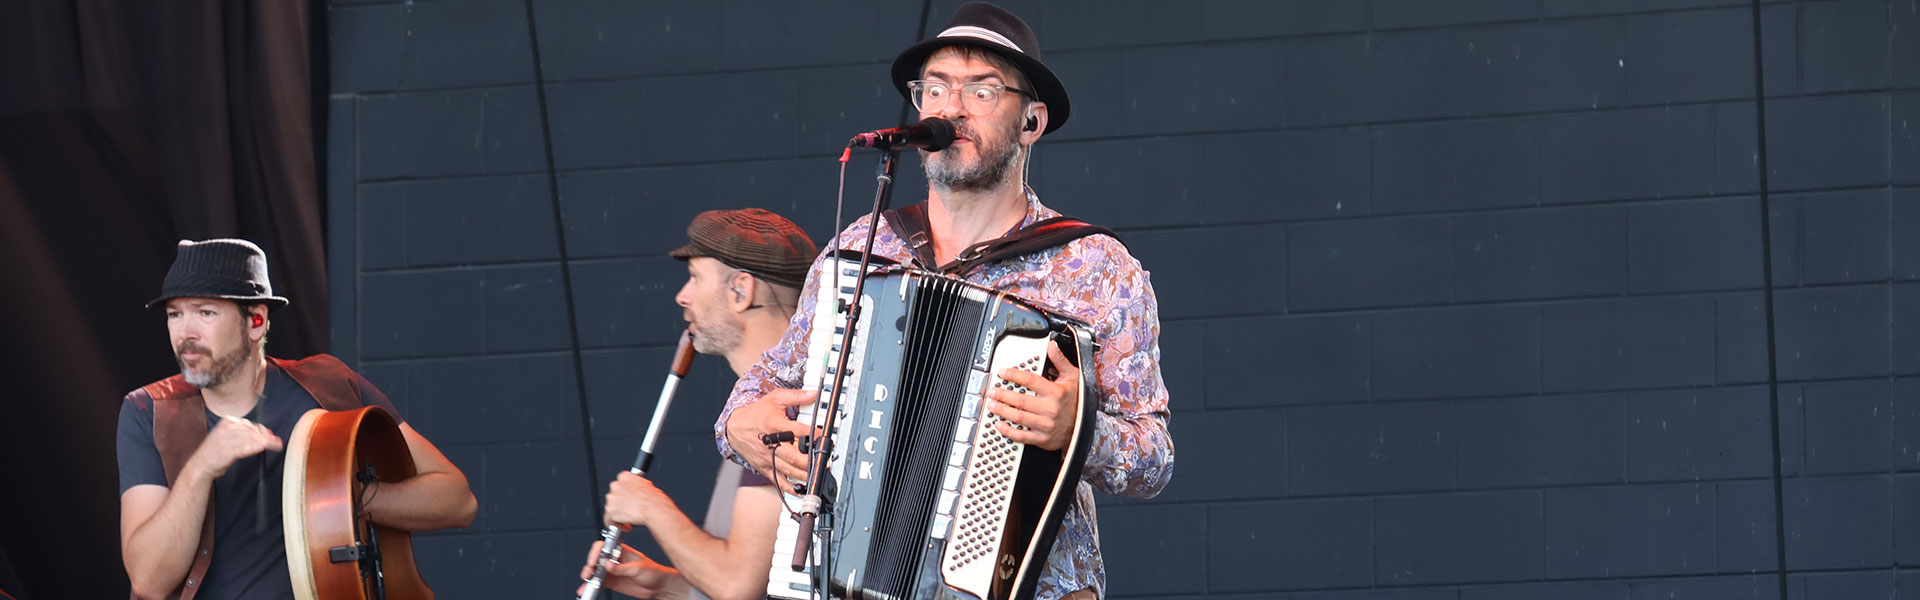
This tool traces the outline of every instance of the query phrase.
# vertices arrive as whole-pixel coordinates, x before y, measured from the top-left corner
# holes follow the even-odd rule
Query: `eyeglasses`
[[[969,114],[980,116],[991,114],[999,107],[998,103],[1002,92],[1011,92],[1023,96],[1029,96],[1029,92],[999,83],[982,82],[966,83],[958,87],[962,105]],[[943,82],[927,80],[914,80],[908,82],[909,95],[916,109],[924,112],[941,106],[955,90],[953,86]]]

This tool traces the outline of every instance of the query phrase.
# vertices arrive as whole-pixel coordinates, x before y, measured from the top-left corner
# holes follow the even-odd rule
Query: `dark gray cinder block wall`
[[[1180,464],[1170,489],[1156,500],[1102,499],[1101,525],[1112,596],[1332,599],[1713,598],[1920,598],[1920,436],[1920,62],[1920,8],[1911,0],[1768,1],[1392,0],[1129,2],[1007,1],[1034,25],[1077,103],[1073,123],[1038,146],[1033,184],[1052,207],[1117,228],[1155,278]],[[759,205],[793,217],[820,240],[832,231],[839,140],[902,121],[902,104],[884,75],[894,52],[945,22],[956,2],[759,3],[533,0],[530,37],[528,2],[512,0],[333,1],[328,14],[331,71],[326,153],[335,349],[390,393],[411,421],[468,472],[483,505],[474,528],[420,538],[419,557],[444,597],[565,597],[585,556],[603,483],[632,459],[681,320],[671,298],[685,274],[666,254],[698,210]],[[718,360],[701,359],[675,407],[654,476],[698,520],[716,462],[709,425],[732,376]],[[871,156],[855,156],[845,193],[851,215],[871,203]],[[896,203],[916,202],[924,184],[906,175]]]

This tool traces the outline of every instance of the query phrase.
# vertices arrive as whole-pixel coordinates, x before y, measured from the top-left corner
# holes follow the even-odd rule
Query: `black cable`
[[[267,529],[267,506],[269,502],[267,498],[267,483],[268,475],[264,456],[255,456],[257,471],[256,494],[256,505],[255,534],[264,534]]]
[[[1750,4],[1752,23],[1755,109],[1757,134],[1756,153],[1762,259],[1763,297],[1772,460],[1771,464],[1775,517],[1777,583],[1779,600],[1789,600],[1787,555],[1784,510],[1784,485],[1781,465],[1782,455],[1780,405],[1775,324],[1774,285],[1772,276],[1771,233],[1766,121],[1762,8],[1759,0],[1752,0]]]
[[[361,491],[362,498],[355,507],[358,517],[371,518],[371,512],[365,508],[378,496],[380,480],[371,465],[367,465],[364,469],[355,474],[355,480],[363,484]]]
[[[583,447],[588,469],[588,504],[592,510],[592,528],[597,531],[601,527],[603,506],[597,500],[599,496],[598,473],[591,427],[591,414],[587,395],[567,248],[563,213],[561,209],[547,101],[535,17],[532,0],[525,0],[530,49],[551,208],[554,220],[558,255],[577,396],[583,437]]]
[[[781,443],[793,441],[794,437],[791,432],[779,432],[761,435],[762,441],[768,450],[770,457],[774,457]],[[793,508],[786,498],[787,494],[778,493],[781,509],[786,512],[788,517],[796,521],[799,521],[799,511]],[[771,477],[780,477],[776,469],[770,468]]]
[[[368,506],[378,495],[381,482],[377,479],[371,479],[367,484],[362,491],[368,494],[361,503],[362,508]],[[362,514],[370,517],[370,511],[363,510]]]

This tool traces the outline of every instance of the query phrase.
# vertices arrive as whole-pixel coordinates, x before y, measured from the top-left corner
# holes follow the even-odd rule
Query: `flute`
[[[668,410],[680,381],[688,372],[695,353],[692,332],[690,327],[679,339],[665,383],[634,463],[629,472],[642,476],[649,470],[653,457],[653,451],[660,429],[664,426]],[[591,577],[587,581],[577,600],[592,600],[599,595],[607,568],[617,560],[621,552],[621,528],[616,524],[607,524],[602,534],[602,546]]]

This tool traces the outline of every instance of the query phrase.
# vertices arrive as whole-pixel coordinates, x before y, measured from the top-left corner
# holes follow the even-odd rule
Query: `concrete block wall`
[[[1112,596],[1346,599],[1920,598],[1920,341],[1920,11],[1911,0],[1487,0],[1208,0],[1180,2],[1006,1],[1033,25],[1076,102],[1073,122],[1038,145],[1032,183],[1051,207],[1116,228],[1155,277],[1179,465],[1172,486],[1156,500],[1102,499],[1101,525]],[[885,81],[892,54],[945,22],[957,2],[631,2],[623,0],[331,1],[327,168],[334,344],[470,475],[483,508],[474,528],[421,537],[418,553],[429,578],[446,597],[526,597],[570,594],[606,480],[631,461],[681,318],[671,299],[685,272],[666,255],[697,211],[758,205],[792,217],[819,240],[831,235],[840,139],[901,122],[904,104]],[[718,360],[702,359],[679,396],[654,474],[690,515],[702,518],[715,462],[709,425],[732,376]],[[871,157],[856,156],[846,179],[848,216],[871,204]],[[896,205],[922,198],[916,160],[905,161]]]

